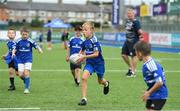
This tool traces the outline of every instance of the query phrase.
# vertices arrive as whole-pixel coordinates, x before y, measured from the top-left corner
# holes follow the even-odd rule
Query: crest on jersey
[[[129,30],[132,28],[133,23],[132,22],[128,22],[126,25],[126,29]]]
[[[27,43],[26,47],[30,47],[30,43]]]

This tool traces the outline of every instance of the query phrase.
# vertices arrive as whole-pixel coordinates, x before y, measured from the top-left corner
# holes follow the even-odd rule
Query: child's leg
[[[10,67],[9,70],[9,74],[10,86],[14,87],[15,86],[14,83],[14,68]]]
[[[30,87],[30,72],[32,65],[32,63],[25,63],[25,68],[24,72],[25,80],[25,89],[29,89]]]
[[[82,78],[82,98],[86,98],[87,92],[87,80],[90,75],[89,71],[88,70],[84,70]]]
[[[75,76],[75,65],[71,63],[70,64],[71,73],[76,84],[77,80]]]
[[[81,83],[80,82],[80,78],[81,70],[80,68],[76,68],[75,71],[75,77],[77,80],[77,84]]]
[[[72,70],[71,68],[71,72],[74,79],[75,79],[75,70]]]
[[[24,68],[25,68],[24,64],[18,64],[18,72],[19,76],[23,81],[24,83]]]
[[[105,95],[109,93],[109,81],[108,81],[103,78],[98,77],[98,80],[99,84],[105,85],[104,86],[103,92]]]
[[[105,71],[104,62],[103,64],[95,67],[95,70],[98,77],[98,83],[104,85],[104,87],[107,87],[109,82],[105,79],[104,80],[104,75]]]
[[[82,98],[80,102],[79,101],[78,105],[86,105],[87,103],[87,98],[86,100],[87,92],[87,80],[89,77],[92,72],[93,74],[93,70],[94,70],[92,65],[91,64],[87,64],[84,66],[84,70],[82,78]]]
[[[106,86],[108,85],[107,79],[106,81],[103,77],[102,79],[98,78],[98,83],[103,85]]]
[[[24,82],[25,81],[24,77],[24,73],[25,65],[23,64],[18,64],[18,72],[19,76],[23,81]]]
[[[24,73],[25,79],[25,89],[29,89],[30,87],[30,79],[29,74],[30,76],[30,71],[26,69],[25,69]]]

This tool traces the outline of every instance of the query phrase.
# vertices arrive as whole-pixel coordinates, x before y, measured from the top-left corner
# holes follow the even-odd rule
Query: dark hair
[[[81,25],[76,25],[74,29],[76,31],[82,31],[82,29]]]
[[[30,30],[26,27],[24,27],[21,29],[21,33],[24,32],[28,32],[29,34]]]
[[[13,28],[9,28],[8,31],[13,30],[16,34],[16,30]]]
[[[141,55],[147,56],[151,54],[151,44],[145,41],[138,41],[135,45],[134,47],[137,52],[141,52],[143,54]]]

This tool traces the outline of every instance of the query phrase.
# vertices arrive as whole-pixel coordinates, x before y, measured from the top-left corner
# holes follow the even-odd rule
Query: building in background
[[[58,3],[42,3],[32,2],[32,0],[27,1],[29,2],[7,2],[6,6],[7,6],[9,10],[8,16],[9,14],[8,20],[10,20],[14,22],[18,21],[21,22],[25,21],[29,23],[34,19],[38,17],[38,19],[44,21],[44,23],[46,23],[51,20],[55,18],[59,18],[63,20],[65,21],[63,22],[88,21],[100,22],[100,8],[98,5],[90,4],[88,3],[87,5],[73,4],[62,4],[62,1],[60,0],[59,1]],[[103,19],[105,22],[109,22],[111,18],[111,6],[107,6],[103,8]]]

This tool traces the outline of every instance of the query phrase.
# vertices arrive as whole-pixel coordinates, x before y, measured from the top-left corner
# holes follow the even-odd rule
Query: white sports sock
[[[81,99],[84,99],[86,101],[88,100],[84,97]]]
[[[108,82],[106,80],[105,87],[109,86],[108,85]]]

